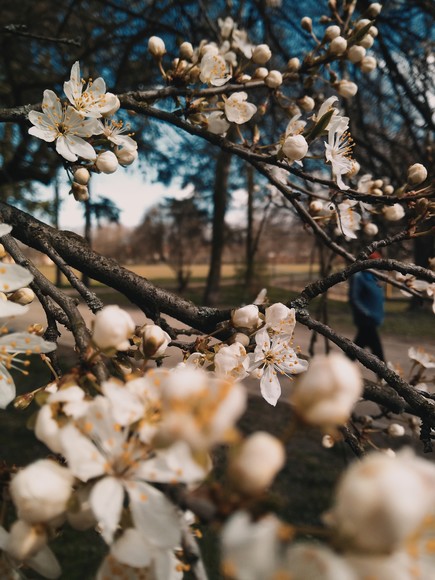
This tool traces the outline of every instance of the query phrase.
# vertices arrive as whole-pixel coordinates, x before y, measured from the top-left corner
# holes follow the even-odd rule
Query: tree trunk
[[[219,298],[222,256],[224,247],[225,216],[227,207],[228,188],[228,184],[231,160],[231,154],[225,151],[221,151],[218,155],[216,163],[215,178],[213,193],[213,204],[214,202],[212,229],[212,245],[209,270],[206,285],[203,301],[205,305],[216,305]]]

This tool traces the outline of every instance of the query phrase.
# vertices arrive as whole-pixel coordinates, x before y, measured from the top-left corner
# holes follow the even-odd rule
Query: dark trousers
[[[374,320],[368,317],[359,314],[353,318],[355,318],[355,323],[358,330],[357,334],[354,340],[355,344],[362,348],[368,347],[380,360],[385,361],[382,345],[377,330],[377,326]]]

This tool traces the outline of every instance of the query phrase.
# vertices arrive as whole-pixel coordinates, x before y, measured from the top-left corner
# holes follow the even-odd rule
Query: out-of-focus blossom
[[[248,374],[247,370],[249,366],[249,358],[243,345],[237,342],[236,342],[228,346],[224,346],[219,349],[214,358],[215,371],[218,376],[225,378],[231,378],[241,380],[247,376]]]
[[[94,321],[92,341],[103,351],[118,350],[122,351],[127,350],[130,346],[129,339],[132,335],[135,329],[135,325],[130,315],[116,305],[107,306],[97,313]]]

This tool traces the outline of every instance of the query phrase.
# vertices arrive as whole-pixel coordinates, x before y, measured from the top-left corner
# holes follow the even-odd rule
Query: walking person
[[[377,329],[382,324],[384,317],[384,291],[379,281],[375,275],[368,271],[360,271],[349,278],[349,298],[353,314],[354,323],[357,327],[357,334],[354,340],[355,344],[362,348],[367,347],[381,360],[385,362],[381,341]],[[382,257],[378,252],[374,252],[368,257],[372,259],[378,259]]]

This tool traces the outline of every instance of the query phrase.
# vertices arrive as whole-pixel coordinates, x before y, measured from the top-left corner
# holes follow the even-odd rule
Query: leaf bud
[[[272,55],[272,52],[267,44],[260,44],[253,49],[252,56],[252,61],[256,64],[263,65],[267,63],[270,59]]]
[[[148,42],[148,49],[152,56],[156,58],[160,58],[166,53],[166,49],[164,41],[159,37],[155,36],[151,36]]]

